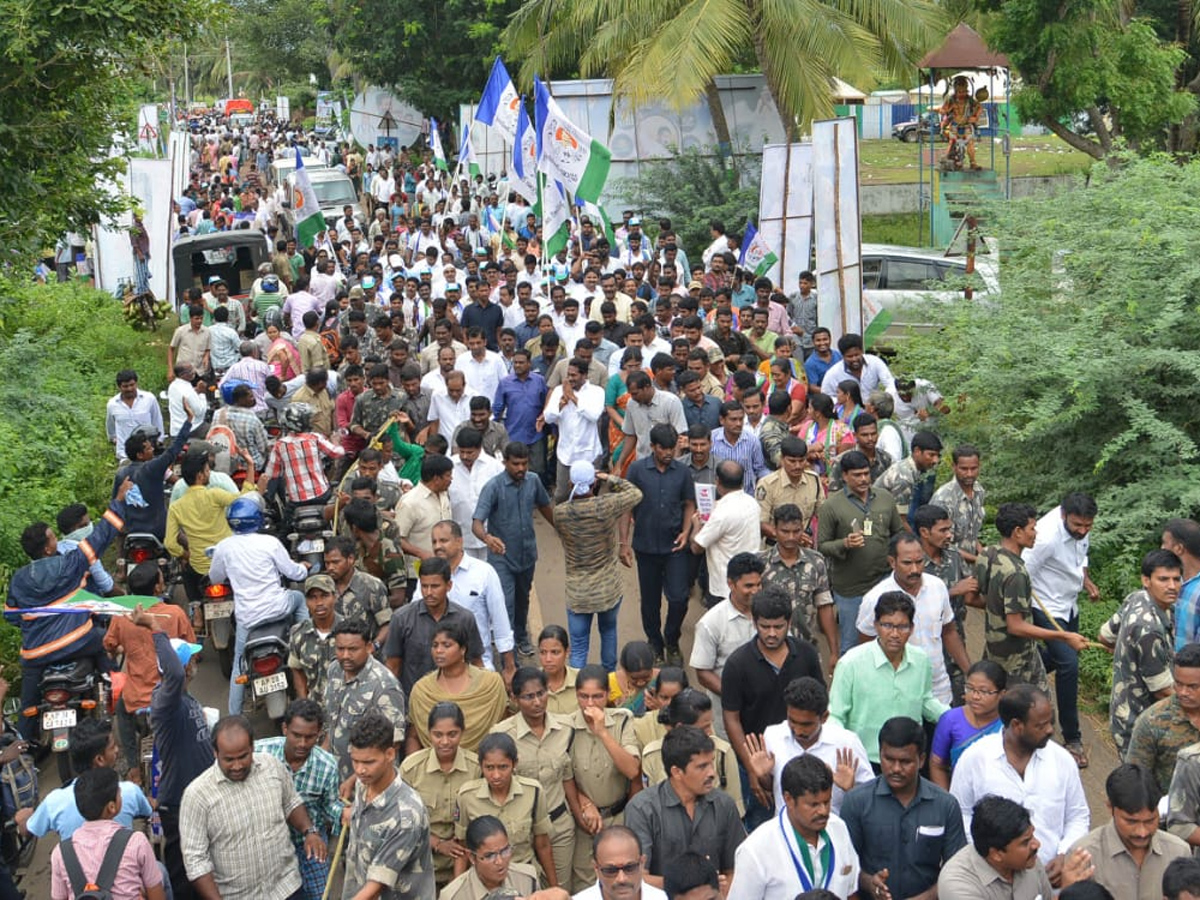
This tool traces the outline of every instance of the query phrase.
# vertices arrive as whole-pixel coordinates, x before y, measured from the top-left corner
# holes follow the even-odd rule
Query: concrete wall
[[[892,185],[864,184],[860,186],[861,215],[875,215],[913,213],[918,212],[918,183]],[[1039,195],[1051,196],[1070,187],[1078,177],[1073,175],[1056,175],[1012,178],[1012,198],[1021,198]]]

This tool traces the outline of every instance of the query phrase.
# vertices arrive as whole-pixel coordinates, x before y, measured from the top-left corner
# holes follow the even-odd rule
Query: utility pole
[[[230,42],[227,36],[225,41],[228,87],[228,95],[231,100],[234,96]]]
[[[190,104],[192,99],[191,92],[189,66],[186,42],[183,46],[183,61],[184,83],[184,102]]]

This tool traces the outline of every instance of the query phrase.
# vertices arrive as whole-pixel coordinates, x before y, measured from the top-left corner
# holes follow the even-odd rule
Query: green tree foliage
[[[47,0],[0,0],[0,58],[4,62],[0,83],[0,231],[6,250],[29,249],[52,240],[69,225],[77,228],[98,220],[102,212],[114,209],[118,201],[97,188],[105,175],[124,163],[107,160],[114,134],[129,127],[122,106],[131,84],[161,42],[173,36],[185,36],[209,16],[210,0]]]
[[[639,178],[621,180],[614,191],[624,198],[623,208],[637,209],[644,217],[668,216],[690,260],[699,259],[698,255],[712,240],[708,224],[713,219],[722,220],[731,232],[739,231],[744,225],[748,212],[757,209],[759,196],[758,174],[761,170],[760,156],[742,157],[750,162],[741,166],[744,171],[740,180],[719,164],[714,148],[690,148],[683,151],[674,150],[671,159],[641,163]],[[609,205],[608,212],[616,216],[616,205]],[[657,224],[647,221],[647,227]]]
[[[815,118],[832,116],[831,79],[834,75],[854,84],[871,84],[881,74],[910,74],[913,64],[944,30],[940,7],[927,0],[872,0],[866,3],[829,0],[525,0],[504,35],[510,57],[521,60],[520,77],[527,86],[535,73],[557,72],[577,65],[583,77],[613,76],[615,99],[626,98],[636,105],[664,98],[683,108],[710,92],[715,75],[744,70],[749,62],[762,72],[787,132],[805,128]]]
[[[1150,150],[1168,147],[1172,124],[1181,123],[1196,107],[1196,96],[1177,86],[1179,69],[1187,58],[1187,51],[1157,35],[1151,22],[1144,20],[1120,21],[1117,5],[1103,0],[1086,0],[1076,3],[1050,4],[1037,0],[990,0],[983,5],[997,11],[988,33],[991,45],[1006,54],[1024,84],[1013,96],[1024,121],[1038,121],[1076,148],[1099,159],[1114,152],[1122,138],[1129,146]]]
[[[492,60],[499,49],[499,33],[518,4],[516,0],[441,0],[432,3],[421,0],[365,0],[347,4],[336,39],[339,50],[353,63],[357,73],[370,83],[398,87],[406,101],[421,111],[447,121],[456,121],[459,104],[476,102],[487,79]]]
[[[1161,159],[1134,160],[1119,170],[1097,165],[1088,184],[1047,199],[1016,200],[991,210],[1002,252],[1000,297],[933,305],[920,320],[946,323],[940,332],[913,336],[905,345],[897,368],[931,379],[949,398],[958,398],[948,424],[954,438],[967,439],[983,448],[990,503],[1022,499],[1044,510],[1056,505],[1067,490],[1087,490],[1101,507],[1091,542],[1097,553],[1132,567],[1169,516],[1195,516],[1200,509],[1200,263],[1194,249],[1200,211],[1192,201],[1200,189],[1200,162],[1179,167]]]

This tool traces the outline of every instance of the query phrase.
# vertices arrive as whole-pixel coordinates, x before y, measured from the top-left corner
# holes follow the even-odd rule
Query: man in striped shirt
[[[331,489],[325,474],[321,457],[340,458],[344,455],[344,449],[331,443],[323,437],[310,431],[313,409],[309,404],[292,403],[283,412],[284,423],[290,433],[279,439],[272,451],[265,470],[259,480],[259,491],[268,491],[268,481],[281,478],[286,500],[295,505],[323,500]]]
[[[744,492],[753,495],[757,480],[771,473],[764,460],[760,441],[754,436],[744,431],[746,415],[744,408],[740,402],[731,399],[720,406],[720,427],[712,431],[712,456],[717,460],[733,460],[743,467]]]

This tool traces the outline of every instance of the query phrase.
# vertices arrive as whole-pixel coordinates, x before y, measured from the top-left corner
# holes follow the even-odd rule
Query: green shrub
[[[108,503],[116,460],[104,431],[105,403],[116,391],[114,376],[122,367],[138,370],[141,388],[156,393],[166,383],[162,346],[167,333],[150,335],[132,330],[122,317],[120,301],[105,293],[74,284],[36,286],[0,278],[0,370],[6,374],[0,381],[0,496],[6,499],[0,506],[0,591],[5,593],[11,572],[28,562],[19,544],[20,532],[33,520],[53,521],[58,510],[72,502],[85,502],[95,517]],[[0,627],[0,664],[16,692],[19,672],[13,626]]]

